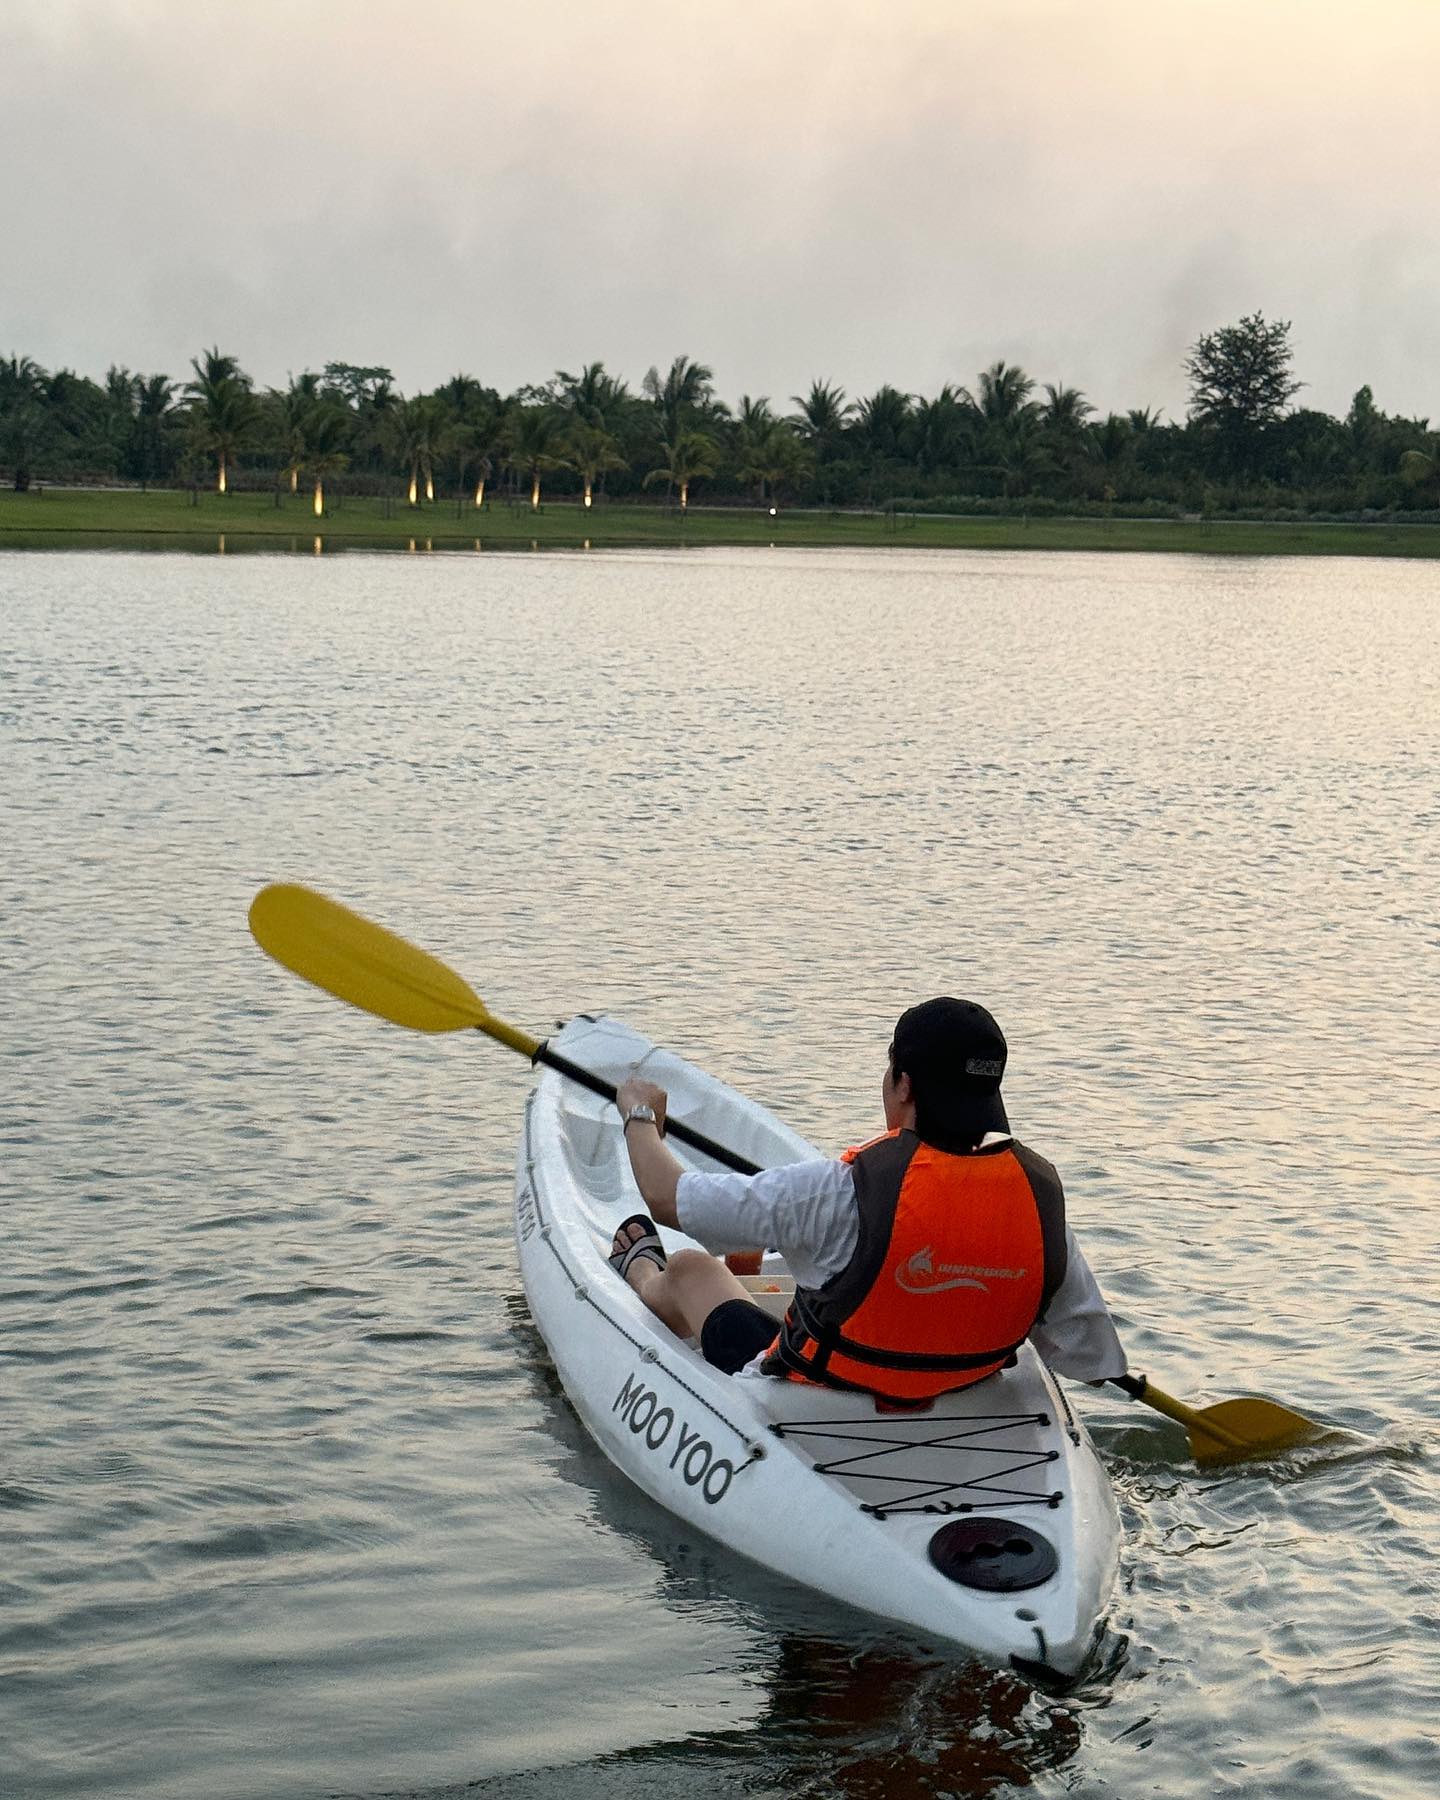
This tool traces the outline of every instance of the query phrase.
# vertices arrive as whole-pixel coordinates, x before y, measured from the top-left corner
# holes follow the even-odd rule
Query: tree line
[[[1184,361],[1191,396],[1184,421],[1168,421],[1151,408],[1101,414],[1077,388],[1036,381],[1018,365],[997,360],[970,386],[948,384],[929,397],[886,386],[852,400],[838,384],[818,379],[783,403],[745,395],[733,406],[718,398],[711,369],[685,356],[647,373],[637,393],[597,362],[506,394],[465,373],[407,398],[388,369],[336,361],[264,390],[218,346],[194,357],[188,381],[112,366],[99,382],[66,369],[48,372],[22,354],[0,360],[0,476],[21,492],[47,481],[304,491],[318,513],[338,482],[353,493],[397,493],[416,508],[443,498],[481,507],[498,494],[537,508],[548,495],[592,503],[657,493],[684,509],[698,489],[708,501],[836,507],[907,505],[934,510],[1296,511],[1340,514],[1384,510],[1421,514],[1440,506],[1440,436],[1425,419],[1384,414],[1362,386],[1342,419],[1298,405],[1289,324],[1254,314],[1198,338]]]

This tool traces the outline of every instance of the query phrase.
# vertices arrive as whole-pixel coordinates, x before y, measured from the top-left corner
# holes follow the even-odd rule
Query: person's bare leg
[[[698,1250],[681,1250],[673,1254],[663,1270],[648,1256],[636,1258],[625,1279],[645,1303],[673,1331],[683,1337],[698,1337],[705,1319],[714,1308],[730,1300],[752,1298],[720,1259]],[[645,1235],[640,1227],[631,1225],[624,1233],[624,1240],[632,1242]],[[616,1247],[620,1247],[623,1238],[617,1232]]]

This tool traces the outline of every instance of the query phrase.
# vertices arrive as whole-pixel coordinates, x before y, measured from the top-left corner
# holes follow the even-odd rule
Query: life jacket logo
[[[932,1246],[926,1246],[907,1259],[895,1272],[896,1283],[902,1290],[914,1294],[935,1294],[961,1288],[969,1288],[988,1293],[987,1280],[1016,1280],[1024,1278],[1025,1270],[981,1267],[934,1262]]]

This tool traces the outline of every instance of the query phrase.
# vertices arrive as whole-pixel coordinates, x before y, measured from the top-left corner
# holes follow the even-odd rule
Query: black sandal
[[[668,1258],[654,1221],[642,1213],[627,1218],[616,1231],[614,1241],[618,1243],[623,1233],[633,1226],[641,1226],[646,1234],[637,1239],[626,1241],[623,1248],[613,1249],[607,1260],[623,1280],[637,1259],[643,1257],[651,1260],[662,1270],[666,1267]]]

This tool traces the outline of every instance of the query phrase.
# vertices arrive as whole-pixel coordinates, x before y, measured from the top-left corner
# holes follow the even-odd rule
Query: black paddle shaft
[[[747,1175],[760,1172],[761,1166],[743,1157],[699,1132],[667,1116],[666,1132],[725,1166]],[[543,1063],[589,1090],[613,1103],[616,1099],[617,1090],[614,1084],[571,1062],[542,1041],[531,1061]],[[1143,1399],[1146,1392],[1146,1377],[1127,1374],[1108,1379],[1134,1398]]]
[[[743,1157],[681,1122],[667,1116],[666,1133],[725,1166],[748,1176],[761,1172],[761,1165]],[[531,1061],[544,1064],[612,1103],[616,1100],[617,1090],[614,1084],[572,1062],[542,1042]]]

